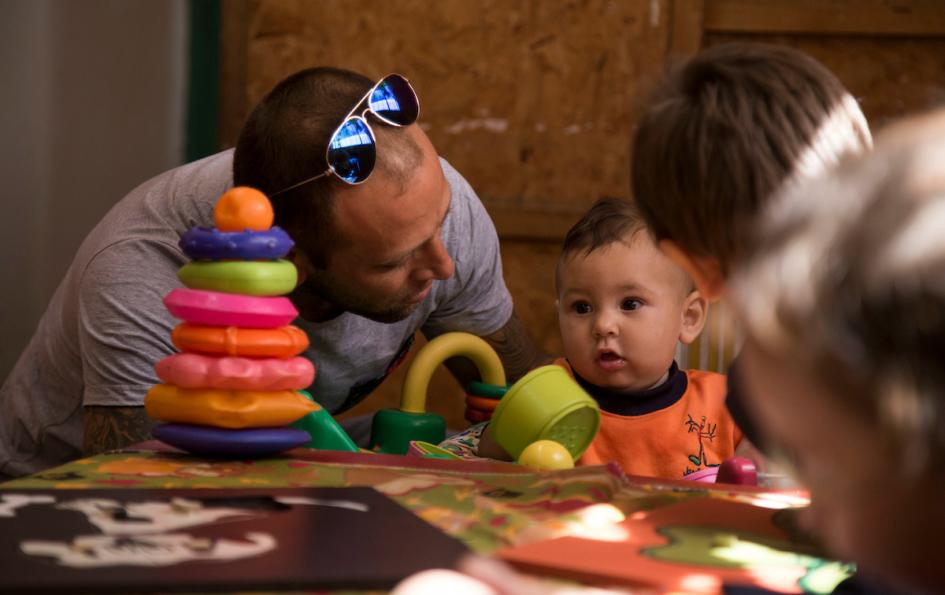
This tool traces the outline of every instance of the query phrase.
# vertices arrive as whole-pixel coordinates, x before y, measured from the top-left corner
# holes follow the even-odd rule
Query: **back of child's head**
[[[858,446],[860,454],[874,468],[878,488],[858,496],[875,503],[896,493],[899,504],[884,512],[900,518],[872,518],[904,541],[900,543],[872,526],[858,529],[871,536],[846,541],[855,558],[860,554],[881,570],[919,582],[941,572],[939,546],[926,542],[945,529],[945,513],[936,505],[931,509],[916,502],[945,500],[945,366],[941,360],[945,351],[945,111],[902,123],[879,136],[875,152],[838,168],[830,175],[789,188],[775,198],[758,219],[753,251],[733,278],[732,292],[748,337],[746,351],[762,352],[798,377],[809,378],[830,406],[869,431],[870,438]],[[848,466],[837,466],[835,482],[842,482],[845,474],[854,473]],[[835,446],[848,437],[833,436]],[[863,507],[862,503],[849,502],[847,508]],[[874,446],[881,457],[869,456]]]
[[[669,73],[645,105],[633,138],[632,185],[634,198],[657,240],[670,240],[689,255],[717,260],[722,275],[727,275],[733,263],[747,250],[745,232],[760,206],[788,180],[815,174],[847,152],[859,152],[870,145],[870,134],[860,108],[836,77],[811,57],[786,47],[738,43],[709,47]]]

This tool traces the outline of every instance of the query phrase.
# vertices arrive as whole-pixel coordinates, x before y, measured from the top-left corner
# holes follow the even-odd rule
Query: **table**
[[[579,467],[565,471],[537,472],[509,463],[433,459],[404,456],[296,449],[279,457],[257,460],[210,460],[187,455],[154,441],[118,451],[83,459],[0,485],[4,488],[80,489],[87,488],[235,488],[372,486],[433,525],[459,539],[476,552],[490,554],[502,548],[532,543],[572,533],[583,511],[592,505],[607,505],[627,517],[639,512],[697,499],[718,499],[734,502],[758,502],[760,498],[777,498],[787,505],[803,505],[806,495],[799,491],[761,491],[751,488],[626,476],[617,465]]]

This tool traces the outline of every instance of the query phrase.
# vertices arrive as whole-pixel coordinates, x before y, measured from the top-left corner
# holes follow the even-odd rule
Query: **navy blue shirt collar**
[[[597,386],[592,384],[574,372],[574,376],[579,385],[595,399],[603,411],[624,416],[636,416],[648,414],[671,406],[677,402],[687,390],[688,380],[684,371],[680,370],[674,360],[669,369],[667,379],[658,386],[640,391],[620,391]]]

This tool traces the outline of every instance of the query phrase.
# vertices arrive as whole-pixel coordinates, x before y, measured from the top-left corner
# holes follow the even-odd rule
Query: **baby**
[[[581,386],[598,402],[602,415],[600,432],[578,464],[598,464],[616,461],[630,474],[679,479],[694,473],[711,473],[725,458],[733,456],[743,437],[724,407],[726,378],[718,373],[679,369],[673,358],[679,341],[688,345],[700,334],[706,319],[707,304],[684,271],[660,252],[635,206],[623,200],[608,198],[598,201],[566,235],[556,273],[557,310],[565,357],[556,362],[568,368]]]
[[[618,462],[626,473],[677,479],[696,473],[710,476],[724,459],[734,455],[743,437],[724,407],[726,378],[718,373],[679,369],[673,359],[678,342],[690,343],[700,334],[706,319],[706,303],[684,271],[658,250],[634,204],[619,199],[605,198],[594,204],[566,235],[556,272],[557,309],[565,356],[555,362],[569,370],[576,380],[598,403],[602,412],[600,433],[577,463],[584,465]],[[492,458],[509,459],[482,424],[447,442],[446,447],[478,446],[477,454]]]

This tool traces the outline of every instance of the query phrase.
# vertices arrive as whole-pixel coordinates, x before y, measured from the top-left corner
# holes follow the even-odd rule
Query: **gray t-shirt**
[[[153,364],[174,351],[169,333],[179,321],[172,318],[161,302],[164,295],[181,284],[175,273],[188,260],[178,247],[179,234],[193,225],[212,226],[212,209],[217,197],[232,185],[232,151],[226,151],[159,175],[139,186],[117,204],[86,237],[24,352],[0,390],[0,474],[22,476],[81,456],[84,406],[142,406],[145,392],[158,381]],[[473,189],[445,160],[440,160],[453,196],[441,236],[455,264],[455,275],[444,281],[435,281],[429,296],[409,318],[394,324],[379,323],[347,313],[327,322],[312,324],[300,319],[295,322],[309,333],[311,344],[305,355],[316,364],[317,374],[311,392],[329,411],[339,412],[354,405],[372,391],[402,359],[419,329],[429,338],[450,331],[465,331],[482,336],[494,332],[507,322],[512,312],[511,298],[503,280],[498,241],[493,224]]]

